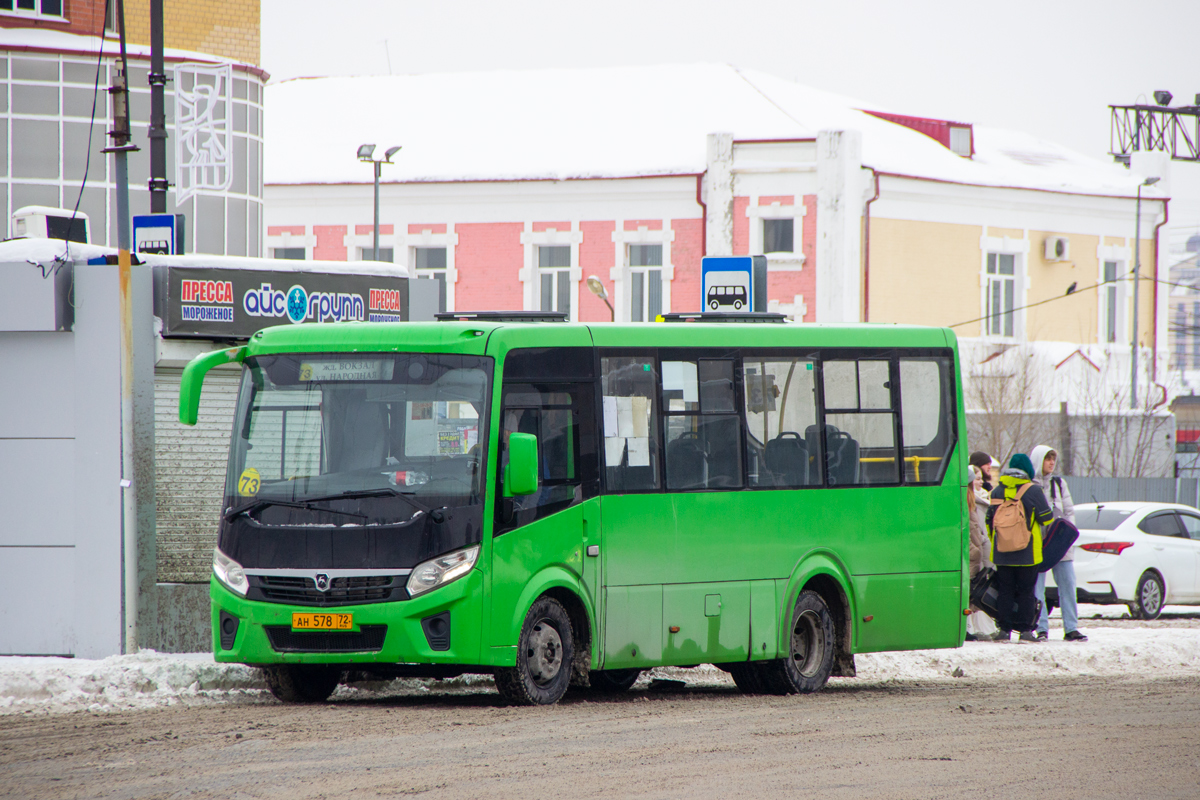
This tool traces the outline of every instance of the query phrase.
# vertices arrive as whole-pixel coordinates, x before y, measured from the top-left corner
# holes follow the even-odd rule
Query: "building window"
[[[305,260],[306,256],[306,249],[303,247],[278,247],[272,249],[272,256],[275,259],[290,260]]]
[[[1118,263],[1114,261],[1104,261],[1104,298],[1105,312],[1103,320],[1103,341],[1110,343],[1116,343],[1118,335],[1118,294],[1119,288],[1117,284]]]
[[[968,158],[972,156],[972,129],[968,127],[955,126],[951,126],[949,130],[949,135],[950,149],[956,154]]]
[[[359,260],[375,260],[383,262],[394,262],[394,248],[390,247],[380,247],[378,251],[378,258],[376,259],[374,255],[374,247],[359,247]]]
[[[571,281],[570,276],[571,246],[537,246],[540,295],[540,310],[545,311],[554,311],[570,314],[570,297]]]
[[[794,219],[763,219],[763,253],[794,253]]]
[[[447,249],[443,247],[421,247],[414,249],[416,275],[418,279],[432,279],[438,282],[439,293],[438,312],[447,312]]]
[[[987,285],[986,334],[994,336],[1014,337],[1015,262],[1016,258],[1013,254],[988,253],[987,258]]]
[[[0,12],[8,12],[21,15],[63,17],[63,0],[0,0]]]
[[[631,322],[653,321],[663,312],[662,293],[662,244],[636,245],[630,244],[628,248],[631,288]]]

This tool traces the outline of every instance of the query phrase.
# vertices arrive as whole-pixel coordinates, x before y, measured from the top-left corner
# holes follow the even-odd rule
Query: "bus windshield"
[[[287,354],[248,358],[245,363],[226,486],[226,511],[276,504],[295,504],[349,497],[406,495],[410,504],[387,503],[398,518],[423,508],[463,506],[480,503],[486,400],[491,381],[491,358],[437,354]]]

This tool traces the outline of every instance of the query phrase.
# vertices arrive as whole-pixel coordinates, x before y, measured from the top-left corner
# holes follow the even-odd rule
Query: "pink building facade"
[[[564,312],[575,321],[649,321],[664,312],[693,312],[702,310],[701,259],[706,255],[768,254],[768,307],[799,321],[815,321],[818,217],[815,161],[805,170],[738,170],[732,161],[790,149],[793,160],[812,156],[813,140],[764,143],[734,141],[726,169],[736,177],[724,191],[713,185],[709,173],[567,180],[396,182],[381,185],[380,259],[405,264],[415,277],[437,280],[441,286],[438,310],[548,310]],[[369,194],[360,185],[272,185],[266,233],[267,256],[352,261],[372,259],[373,231]],[[586,287],[589,276],[603,283],[613,309]]]

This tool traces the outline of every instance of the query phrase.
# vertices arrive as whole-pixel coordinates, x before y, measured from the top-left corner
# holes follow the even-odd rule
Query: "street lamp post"
[[[398,146],[394,146],[385,151],[384,158],[379,160],[373,158],[375,144],[365,144],[358,147],[357,156],[360,161],[372,163],[374,170],[374,216],[373,239],[373,260],[378,261],[379,257],[379,236],[380,218],[379,185],[382,164],[391,162],[392,156],[402,148]]]
[[[1140,262],[1140,227],[1141,217],[1140,210],[1142,186],[1151,186],[1159,181],[1160,177],[1148,177],[1138,186],[1137,193],[1135,231],[1135,258],[1133,308],[1133,326],[1131,344],[1131,409],[1137,410],[1137,388],[1139,357],[1138,343],[1139,333],[1138,327]]]
[[[603,300],[610,310],[610,320],[615,322],[615,310],[608,298],[606,289],[600,279],[596,276],[592,275],[586,279],[586,284],[589,290],[600,299]]]

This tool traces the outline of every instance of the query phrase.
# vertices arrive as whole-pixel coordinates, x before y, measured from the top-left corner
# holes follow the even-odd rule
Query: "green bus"
[[[541,321],[538,312],[481,312],[428,323],[348,323],[274,327],[257,333],[244,345],[199,356],[184,370],[179,419],[195,424],[205,372],[218,365],[241,362],[242,378],[210,589],[215,659],[263,667],[272,692],[283,701],[323,701],[347,679],[492,673],[502,697],[519,704],[554,704],[571,685],[615,692],[631,686],[645,667],[714,665],[728,672],[742,691],[784,694],[817,691],[833,676],[854,676],[854,653],[961,646],[969,586],[963,480],[966,440],[955,334],[948,329],[887,325],[808,325],[715,321],[707,314],[648,324],[581,324]]]

